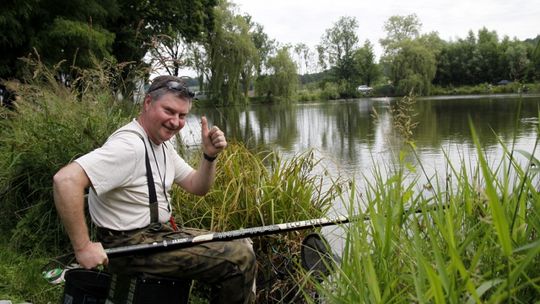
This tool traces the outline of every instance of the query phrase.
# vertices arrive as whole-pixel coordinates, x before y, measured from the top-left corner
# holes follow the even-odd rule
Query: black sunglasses
[[[181,83],[176,81],[170,81],[160,86],[154,88],[148,91],[147,94],[153,92],[162,88],[166,88],[170,90],[176,91],[192,98],[195,96],[195,93],[191,91]]]

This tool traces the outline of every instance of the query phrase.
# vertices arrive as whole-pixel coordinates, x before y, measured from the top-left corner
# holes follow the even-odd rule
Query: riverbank
[[[518,126],[521,120],[506,108],[476,108],[476,113],[484,113],[491,109],[498,114],[490,124],[485,117],[475,119],[475,128],[461,107],[458,115],[447,119],[439,114],[450,110],[422,103],[418,111],[413,111],[407,103],[398,104],[397,111],[383,112],[385,107],[380,106],[375,119],[370,100],[361,105],[356,102],[325,104],[320,109],[311,105],[292,109],[286,106],[281,113],[268,106],[237,119],[226,115],[226,109],[218,109],[217,114],[205,113],[210,120],[232,133],[236,129],[247,136],[245,141],[264,137],[274,145],[283,139],[283,150],[289,152],[286,157],[274,151],[252,149],[233,141],[218,160],[218,174],[213,191],[203,198],[187,195],[179,189],[174,190],[172,202],[178,222],[188,226],[223,231],[320,217],[332,210],[337,200],[345,202],[345,211],[351,214],[357,212],[370,218],[344,226],[342,259],[331,279],[322,283],[300,269],[298,254],[304,234],[294,233],[254,239],[258,261],[264,284],[259,285],[259,303],[280,301],[290,303],[312,296],[313,285],[328,303],[401,303],[420,302],[447,303],[476,302],[530,302],[540,297],[540,242],[537,235],[540,228],[539,163],[533,156],[538,153],[538,120],[527,126],[527,146],[514,149],[518,133],[512,128],[491,141],[499,143],[503,137],[511,140],[501,144],[500,162],[487,162],[489,134],[499,130],[495,122]],[[0,199],[2,206],[0,261],[0,299],[31,302],[35,304],[58,302],[62,287],[48,285],[41,277],[41,268],[49,258],[71,251],[54,211],[51,187],[51,175],[71,159],[100,145],[109,133],[130,119],[133,110],[124,110],[131,105],[120,104],[106,87],[92,87],[81,96],[67,88],[48,83],[36,83],[21,90],[21,101],[16,112],[2,112],[0,133]],[[429,165],[421,150],[437,151],[441,144],[422,147],[421,142],[443,141],[448,146],[446,132],[455,136],[456,128],[445,128],[445,121],[465,128],[461,133],[473,133],[471,144],[460,150],[443,151],[438,162],[446,167],[433,173],[426,170]],[[352,158],[332,166],[325,166],[324,156],[310,149],[310,147],[342,147],[325,156],[348,155]],[[197,151],[192,154],[181,154],[196,167],[202,153]],[[345,169],[362,174],[357,178],[347,178]],[[315,136],[312,140],[298,131],[304,128]],[[328,116],[321,117],[304,115],[323,112],[327,110]],[[513,102],[504,102],[523,111],[531,107],[519,107]],[[306,126],[301,122],[313,121],[318,128]],[[300,147],[302,152],[291,151],[291,146]],[[342,130],[346,136],[341,136],[331,130]],[[425,125],[425,129],[415,128],[417,122]],[[389,157],[375,160],[374,154]],[[358,155],[354,144],[366,144],[358,149]],[[370,124],[373,119],[379,120],[382,124]],[[537,115],[536,101],[531,110]],[[480,158],[477,163],[465,157]],[[297,108],[303,108],[308,111],[302,114]],[[360,158],[363,153],[372,161]],[[352,137],[362,133],[366,138]],[[248,130],[261,130],[261,135]],[[301,113],[302,121],[294,118]],[[267,146],[260,139],[257,144]]]

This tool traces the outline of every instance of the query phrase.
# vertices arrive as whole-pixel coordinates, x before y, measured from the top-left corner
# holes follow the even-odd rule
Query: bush
[[[94,149],[102,144],[114,129],[127,121],[127,116],[109,88],[104,80],[106,74],[96,70],[76,80],[72,90],[57,82],[54,77],[55,73],[37,64],[34,77],[24,84],[13,84],[19,97],[16,102],[15,111],[6,112],[0,121],[0,201],[2,201],[0,228],[3,234],[11,235],[11,244],[20,249],[39,249],[53,252],[67,248],[67,238],[56,215],[52,193],[52,178],[55,172],[75,158]]]
[[[325,82],[322,87],[322,91],[320,95],[321,99],[326,100],[332,100],[337,99],[340,97],[339,88],[338,84],[329,82]]]
[[[314,174],[319,164],[312,151],[284,160],[277,153],[271,152],[254,154],[238,143],[233,143],[219,156],[216,183],[209,193],[203,197],[188,195],[177,187],[173,194],[173,204],[177,213],[177,221],[187,226],[208,229],[215,231],[224,231],[324,217],[343,187],[341,180],[329,180],[323,169],[323,174]],[[299,289],[297,282],[302,274],[299,268],[297,257],[302,239],[306,235],[306,231],[297,231],[286,234],[279,234],[253,239],[259,267],[258,276],[258,303],[272,303],[271,299],[276,299],[282,302],[292,303],[290,296],[294,296]],[[198,156],[203,153],[194,153]]]

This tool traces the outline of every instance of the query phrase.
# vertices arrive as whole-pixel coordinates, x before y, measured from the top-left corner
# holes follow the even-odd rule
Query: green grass
[[[5,241],[2,241],[2,248],[0,252],[0,300],[10,300],[14,303],[28,302],[37,304],[42,303],[59,303],[63,290],[62,285],[51,285],[41,276],[42,268],[48,260],[45,257],[28,254],[23,254],[7,248]]]
[[[429,191],[417,188],[416,169],[408,160],[416,155],[411,136],[415,126],[414,113],[408,111],[415,100],[408,96],[392,113],[398,130],[409,150],[397,153],[396,161],[385,166],[374,164],[374,178],[364,178],[365,192],[356,192],[355,183],[331,177],[311,150],[286,159],[274,151],[254,152],[239,143],[233,143],[219,156],[216,184],[208,195],[201,197],[187,195],[179,189],[174,189],[173,202],[178,222],[188,226],[221,231],[322,217],[340,196],[347,194],[351,210],[360,210],[370,219],[345,226],[345,249],[335,274],[322,283],[310,280],[311,276],[300,269],[298,253],[305,231],[254,239],[259,266],[260,279],[258,303],[313,302],[312,291],[315,286],[328,303],[531,303],[540,298],[540,213],[538,161],[532,158],[536,151],[515,151],[510,147],[503,147],[506,156],[497,165],[484,158],[482,149],[477,149],[478,165],[448,163],[449,176],[425,177],[430,180]],[[117,102],[108,88],[106,73],[90,70],[75,91],[58,85],[47,71],[38,69],[32,81],[18,87],[19,97],[17,112],[0,109],[0,209],[2,237],[0,251],[0,299],[41,303],[57,303],[62,293],[61,286],[48,285],[41,277],[41,267],[48,262],[46,258],[69,251],[68,242],[55,213],[52,201],[51,178],[58,169],[72,159],[100,145],[112,131],[129,119],[133,110]],[[196,168],[201,152],[196,150],[188,159]],[[476,147],[482,146],[471,126]],[[533,167],[518,160],[528,159],[537,166]],[[205,303],[204,294],[195,301]]]
[[[177,222],[182,222],[187,226],[222,231],[310,219],[322,217],[332,205],[335,198],[341,194],[344,186],[343,181],[330,179],[327,175],[312,151],[306,152],[285,160],[278,153],[270,152],[253,153],[240,143],[233,143],[218,157],[216,182],[210,193],[203,197],[189,195],[177,188],[173,194],[174,208],[177,212]],[[256,238],[253,239],[258,262],[258,303],[290,302],[299,301],[301,294],[297,281],[302,279],[303,274],[297,261],[301,242],[307,231],[298,231],[289,233]],[[197,157],[203,153],[196,152]]]
[[[72,90],[57,83],[53,76],[54,72],[39,66],[33,78],[26,84],[13,84],[19,97],[14,111],[3,110],[0,120],[0,184],[0,199],[2,203],[0,228],[3,234],[11,235],[11,245],[23,249],[49,251],[67,248],[66,239],[56,215],[52,195],[52,177],[56,171],[73,159],[100,146],[112,131],[129,119],[128,115],[120,102],[116,101],[111,91],[104,89],[100,82],[105,76],[97,77],[97,72],[75,81]]]
[[[449,176],[436,176],[431,178],[433,188],[430,193],[415,186],[417,180],[409,178],[411,166],[402,157],[388,168],[374,168],[375,180],[366,180],[366,189],[362,196],[352,195],[350,210],[361,208],[370,219],[353,223],[346,227],[346,241],[343,259],[334,276],[322,284],[315,284],[329,303],[534,303],[540,298],[540,241],[538,234],[540,227],[540,202],[538,169],[529,165],[538,161],[532,158],[536,151],[518,152],[503,146],[505,157],[498,163],[490,163],[485,157],[473,125],[471,126],[474,142],[477,148],[477,165],[467,165],[464,160],[457,164],[449,164]],[[414,145],[409,145],[412,149],[414,155]]]

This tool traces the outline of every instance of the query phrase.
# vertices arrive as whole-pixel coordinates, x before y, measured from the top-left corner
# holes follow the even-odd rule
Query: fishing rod
[[[228,231],[203,234],[197,236],[166,240],[151,243],[130,245],[110,248],[105,249],[108,258],[114,258],[137,254],[145,254],[158,252],[168,250],[186,248],[210,242],[225,241],[287,232],[347,223],[352,220],[344,216],[331,217],[333,218],[328,217],[278,224],[255,227]],[[71,265],[62,267],[57,267],[47,270],[49,265],[45,266],[42,274],[45,279],[54,285],[64,281],[64,273],[69,269],[81,267],[75,263],[71,263]],[[68,260],[73,261],[74,257],[73,252],[69,254],[56,258],[53,264],[65,264],[59,260]],[[364,219],[370,219],[366,215]]]
[[[223,241],[227,241],[244,238],[261,236],[299,230],[349,223],[352,220],[344,216],[338,216],[336,217],[328,217],[292,222],[241,229],[222,232],[217,232],[204,234],[192,237],[188,237],[176,239],[165,240],[151,243],[130,245],[105,249],[105,252],[109,258],[120,257],[135,254],[147,253],[159,251],[177,249],[190,247],[209,242]],[[368,216],[363,219],[369,219]]]
[[[167,250],[186,248],[206,243],[220,241],[228,241],[238,239],[288,232],[348,223],[361,220],[366,221],[372,218],[368,215],[356,215],[349,217],[344,216],[328,217],[270,225],[221,232],[209,233],[191,237],[167,240],[151,243],[130,245],[105,249],[106,254],[109,258],[113,258],[143,253],[149,253]],[[61,282],[63,272],[67,269],[57,268],[47,271],[43,271],[44,278],[53,283]],[[54,259],[54,263],[66,264],[59,261],[70,258],[73,262],[74,255],[71,253]],[[422,213],[427,208],[412,209],[404,210],[403,214]],[[428,206],[427,210],[434,210],[439,208],[446,209],[448,205],[434,206]],[[72,263],[68,268],[78,268],[77,264]]]
[[[130,245],[105,249],[106,254],[110,258],[119,257],[134,254],[147,253],[166,250],[185,248],[190,247],[209,242],[223,241],[227,241],[244,238],[261,236],[299,230],[342,224],[362,220],[364,221],[372,219],[369,215],[356,215],[349,217],[344,216],[328,217],[278,224],[247,228],[222,232],[216,232],[199,235],[198,236],[167,240],[151,243]],[[434,210],[438,208],[446,209],[448,205],[432,205],[422,208],[416,209],[412,208],[404,210],[403,214],[421,213],[427,210]]]

